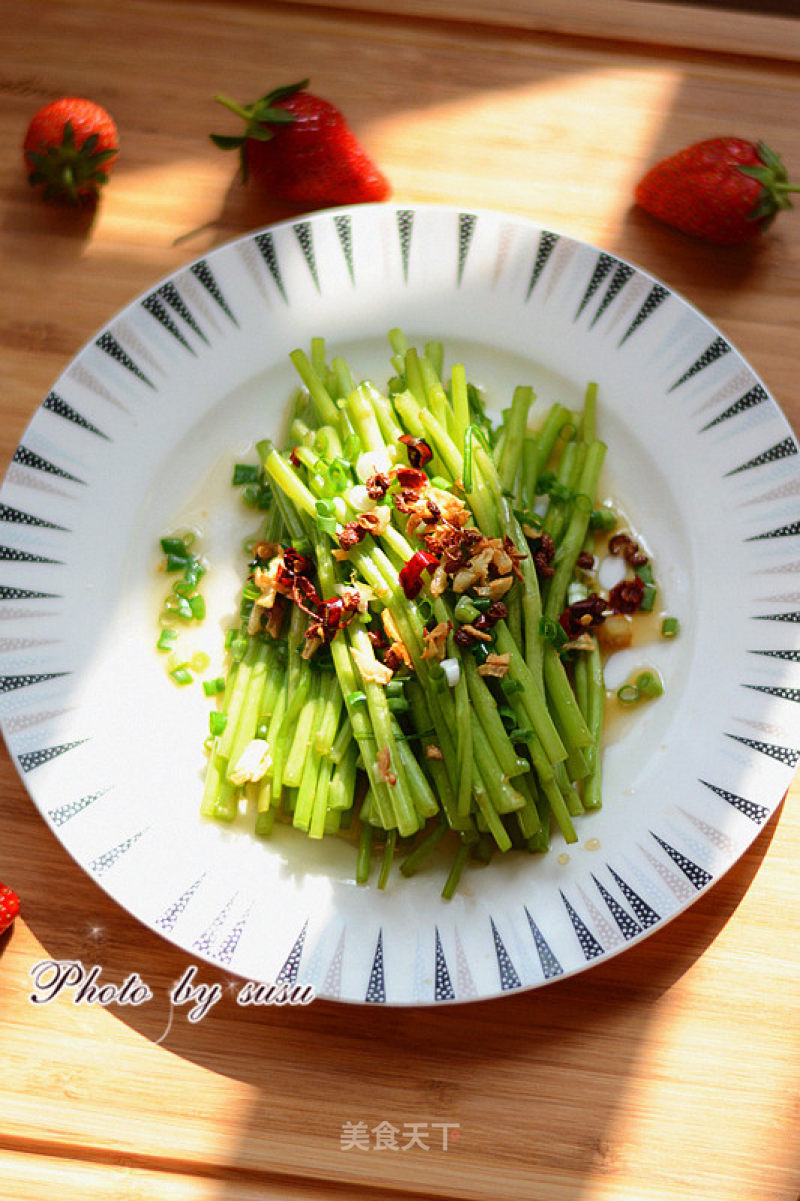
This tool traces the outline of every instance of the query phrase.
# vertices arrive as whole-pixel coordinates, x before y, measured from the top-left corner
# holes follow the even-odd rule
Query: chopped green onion
[[[639,699],[639,689],[635,684],[627,683],[618,688],[616,695],[618,700],[624,704],[631,704],[636,703]]]
[[[184,686],[192,683],[193,677],[189,670],[184,667],[177,667],[169,672],[170,676],[177,685]]]
[[[167,573],[172,573],[185,570],[191,564],[191,558],[186,554],[185,549],[180,553],[168,553],[166,557],[166,569]]]
[[[420,618],[425,625],[430,620],[433,615],[434,610],[431,601],[424,597],[418,601],[417,607]]]
[[[158,650],[163,651],[168,651],[173,649],[173,644],[178,636],[178,631],[170,627],[165,627],[161,632],[156,645]]]
[[[662,695],[664,690],[663,682],[660,676],[657,672],[648,670],[639,674],[636,679],[635,684],[641,696],[654,697]]]
[[[257,465],[239,463],[234,465],[232,480],[233,486],[239,486],[247,484],[258,483],[261,475],[261,468]]]
[[[215,711],[209,712],[209,727],[211,735],[216,737],[222,734],[226,727],[228,718],[226,713]]]
[[[234,661],[240,661],[244,656],[247,650],[248,644],[247,638],[237,634],[232,640],[230,646],[230,651]]]
[[[679,618],[672,616],[668,616],[663,619],[661,627],[661,637],[668,638],[676,637],[679,632],[680,628]]]
[[[203,690],[206,696],[210,697],[225,691],[225,681],[224,677],[220,676],[212,680],[203,681]]]
[[[355,691],[346,696],[346,703],[349,708],[366,704],[367,699],[366,694],[362,691]]]
[[[204,598],[200,594],[196,594],[189,599],[189,605],[194,619],[200,621],[206,616],[206,607]]]
[[[617,524],[617,517],[613,510],[606,506],[600,508],[592,511],[589,522],[590,529],[609,532],[615,528]]]
[[[653,610],[657,593],[657,589],[653,584],[645,583],[642,598],[638,609],[643,612],[650,612]]]
[[[552,618],[544,616],[539,619],[539,632],[542,637],[553,644],[557,648],[562,646],[567,642],[568,637],[566,632],[559,622]]]
[[[160,545],[163,553],[168,556],[173,555],[185,556],[186,552],[186,545],[181,537],[174,536],[170,536],[160,539]]]
[[[480,611],[468,596],[462,594],[457,602],[454,609],[455,619],[463,624],[474,622],[480,615]]]

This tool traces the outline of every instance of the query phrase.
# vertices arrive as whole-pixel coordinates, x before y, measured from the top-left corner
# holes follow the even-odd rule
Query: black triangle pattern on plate
[[[743,685],[750,689],[779,698],[788,700],[796,703],[800,701],[800,689],[796,688],[780,687],[750,684]]]
[[[42,403],[42,408],[106,440],[110,440],[106,434],[86,419],[55,392],[51,391]]]
[[[80,484],[86,484],[84,481],[61,468],[21,444],[15,450],[12,461],[20,465],[65,479]]]
[[[521,987],[521,981],[502,939],[492,918],[490,918],[492,932],[498,967],[501,988],[505,991],[511,990]]]
[[[173,282],[167,281],[158,289],[158,293],[175,312],[181,317],[197,336],[208,345],[210,345],[208,338],[197,322],[194,316]]]
[[[143,835],[147,831],[143,829],[104,853],[89,864],[89,871],[97,875],[103,874],[117,863],[122,856],[128,852]]]
[[[654,284],[637,313],[620,340],[617,346],[621,347],[629,338],[657,309],[669,295],[668,289],[661,284]]]
[[[650,831],[652,836],[676,865],[684,874],[689,881],[698,891],[711,882],[713,876],[707,871],[654,832]]]
[[[796,624],[800,621],[800,611],[794,611],[785,613],[773,614],[757,614],[752,617],[755,620],[778,621]],[[763,651],[755,651],[749,652],[767,655],[771,655],[789,660],[795,660],[797,657],[797,652],[789,650],[785,651],[779,650]]]
[[[230,308],[209,265],[206,260],[200,260],[190,266],[190,271],[203,286],[208,293],[234,325],[238,325],[236,318]]]
[[[95,793],[89,794],[74,801],[68,802],[49,811],[48,816],[54,826],[60,827],[86,809],[110,790],[106,788]]]
[[[65,676],[72,673],[66,672],[49,672],[51,673],[11,675],[0,676],[0,694],[5,694],[14,690]]]
[[[294,984],[297,978],[308,928],[308,919],[306,919],[294,943],[290,952],[275,978],[274,984]]]
[[[544,937],[529,911],[525,905],[524,909],[539,957],[544,979],[551,979],[563,973],[562,966]]]
[[[252,911],[251,905],[233,926],[227,934],[215,955],[216,960],[223,965],[228,965],[233,958]]]
[[[39,767],[61,755],[85,743],[88,739],[82,739],[67,743],[20,754],[18,758],[23,771],[27,773]]]
[[[365,1002],[381,1004],[386,1003],[386,995],[384,969],[383,944],[382,928],[379,932],[365,997]]]
[[[279,266],[273,236],[269,233],[255,235],[254,241],[267,267],[274,282],[285,302],[289,303]]]
[[[159,915],[154,924],[164,932],[171,932],[180,917],[186,909],[203,881],[206,873],[204,873],[195,880],[191,886],[187,889]]]
[[[763,823],[769,815],[769,810],[764,806],[726,790],[700,778],[701,783],[736,809],[749,819],[759,824]]]
[[[610,873],[628,902],[634,914],[643,928],[646,929],[656,924],[661,920],[659,914],[612,868],[608,865]]]
[[[564,893],[559,890],[576,934],[582,951],[587,961],[604,954],[604,949],[582,920]]]
[[[152,382],[144,372],[124,349],[117,340],[109,331],[104,331],[95,342],[96,347],[106,354],[153,390],[157,390]]]
[[[0,561],[28,562],[32,562],[55,565],[63,565],[60,561],[42,556],[37,555],[10,547],[4,546],[0,546]]]
[[[588,284],[573,320],[577,320],[604,280],[611,270],[616,260],[609,254],[601,252],[596,261]]]
[[[334,224],[346,262],[351,281],[355,283],[353,248],[352,239],[352,224],[350,216],[341,214],[334,217]]]
[[[0,561],[37,563],[63,566],[62,561],[20,550],[15,548],[2,545],[0,548]]]
[[[238,894],[234,894],[228,900],[207,928],[197,937],[192,946],[202,954],[210,955],[229,912]]]
[[[613,301],[619,294],[624,286],[635,273],[633,267],[626,263],[619,263],[594,316],[591,321],[590,328],[594,327],[597,322]]]
[[[6,585],[0,585],[0,601],[5,600],[40,599],[61,599],[60,594],[55,594],[13,587]]]
[[[320,286],[313,242],[313,237],[311,223],[307,221],[303,221],[294,224],[293,229],[307,265],[318,292],[320,291]]]
[[[631,939],[642,932],[642,926],[633,918],[596,877],[592,875],[593,880],[604,901],[622,934],[627,939]]]
[[[754,541],[781,537],[794,536],[800,534],[800,521],[796,521],[766,532],[748,537],[745,541],[749,542]]]
[[[732,349],[729,343],[721,336],[717,336],[714,340],[683,374],[667,391],[672,392],[704,369],[717,361]]]
[[[407,282],[414,217],[414,210],[400,209],[397,213],[397,224],[402,260],[403,279]]]
[[[726,737],[777,760],[789,767],[794,768],[800,758],[800,751],[787,747],[766,743],[734,734],[726,733]]]
[[[471,241],[477,221],[477,215],[468,213],[460,213],[458,220],[458,256],[457,285],[460,287]]]
[[[798,453],[798,448],[793,438],[786,438],[768,450],[726,473],[725,478],[743,471],[778,461],[784,458],[792,456]]]
[[[769,657],[776,657],[791,662],[800,662],[800,650],[790,649],[768,649],[764,650],[751,650],[749,653],[757,654]]]
[[[757,384],[741,397],[722,413],[702,427],[700,432],[704,432],[735,416],[747,411],[769,399],[768,394],[761,384]]]
[[[180,330],[167,311],[158,293],[152,293],[142,301],[142,307],[188,351],[196,357],[196,352]]]
[[[434,988],[434,1000],[439,1001],[445,1001],[454,1000],[456,995],[442,946],[438,925],[435,929],[435,965]]]
[[[64,532],[69,532],[65,527],[0,503],[0,522],[4,522],[52,529]]]
[[[529,283],[526,298],[529,298],[539,279],[553,251],[559,240],[559,235],[543,229],[540,237]]]

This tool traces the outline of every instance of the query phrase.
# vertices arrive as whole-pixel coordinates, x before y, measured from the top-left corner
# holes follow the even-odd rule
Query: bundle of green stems
[[[240,626],[231,633],[228,674],[213,719],[202,813],[227,822],[243,811],[255,812],[255,833],[269,836],[277,819],[316,839],[348,830],[355,847],[357,881],[364,883],[376,865],[382,888],[395,861],[404,877],[419,871],[439,845],[450,848],[442,896],[452,897],[467,862],[487,864],[496,851],[546,852],[555,827],[567,842],[576,842],[575,818],[601,805],[601,735],[605,689],[598,641],[565,655],[559,616],[583,586],[577,558],[593,545],[598,483],[606,446],[596,437],[596,387],[589,385],[580,413],[554,402],[535,429],[528,429],[534,391],[521,385],[495,427],[460,363],[444,375],[441,343],[410,346],[401,330],[389,333],[393,375],[385,392],[370,381],[357,383],[341,357],[328,362],[322,338],[290,356],[300,378],[284,450],[267,441],[258,444],[259,466],[272,494],[263,525],[263,540],[308,556],[314,563],[314,588],[320,598],[333,598],[355,585],[369,601],[308,655],[309,606],[289,603],[279,629],[248,631],[257,589],[245,584]],[[385,529],[342,551],[338,540],[344,525],[359,517],[357,467],[366,455],[376,464],[407,464],[405,437],[422,440],[431,457],[424,467],[431,483],[463,501],[474,528],[516,550],[514,583],[503,599],[506,615],[470,647],[455,633],[487,610],[484,598],[446,589],[433,595],[430,571],[422,571],[417,595],[404,587],[399,574],[423,544],[406,529],[408,517],[385,495],[390,517]],[[386,608],[409,660],[383,683],[373,636]],[[545,532],[553,542],[552,573],[538,574],[532,550]],[[446,625],[446,664],[426,653],[428,632]],[[492,653],[505,663],[500,677],[479,670]],[[260,755],[259,771],[241,771],[247,756]]]

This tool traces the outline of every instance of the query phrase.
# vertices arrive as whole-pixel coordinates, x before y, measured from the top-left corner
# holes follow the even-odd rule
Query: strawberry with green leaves
[[[734,244],[747,242],[759,236],[771,223],[779,212],[793,207],[789,193],[800,190],[789,182],[786,169],[780,157],[762,142],[754,143],[735,137],[715,137],[692,145],[654,165],[639,182],[635,190],[635,201],[648,213],[663,222],[688,234],[717,244]]]
[[[91,100],[73,97],[65,97],[47,104],[33,116],[24,138],[23,151],[30,184],[42,190],[45,199],[75,204],[92,202],[96,199],[118,157],[118,136],[115,122],[103,108]]]
[[[16,893],[7,885],[0,883],[0,935],[2,935],[12,924],[20,910],[19,900]]]
[[[308,79],[299,83],[274,89],[253,104],[242,106],[224,96],[214,98],[245,121],[244,131],[237,135],[212,134],[211,139],[220,149],[239,151],[243,180],[255,178],[274,199],[306,207],[322,207],[380,201],[390,194],[389,184],[357,139],[340,111],[333,104],[306,91]]]

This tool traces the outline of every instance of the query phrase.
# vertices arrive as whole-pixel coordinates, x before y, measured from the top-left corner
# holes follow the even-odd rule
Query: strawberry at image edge
[[[734,244],[749,241],[767,229],[779,212],[793,207],[789,194],[799,189],[791,184],[781,157],[762,142],[754,143],[735,137],[715,137],[691,145],[662,160],[649,169],[636,186],[634,197],[638,205],[655,218],[685,233],[719,244]]]
[[[224,150],[239,150],[242,180],[256,179],[273,198],[293,204],[327,206],[382,201],[391,193],[388,182],[361,145],[340,111],[332,104],[305,90],[309,80],[275,89],[251,105],[243,106],[223,96],[215,96],[216,100],[245,121],[245,131],[237,136],[210,134],[215,145]]]
[[[0,935],[10,928],[19,913],[20,909],[19,899],[16,893],[7,885],[0,883]]]

